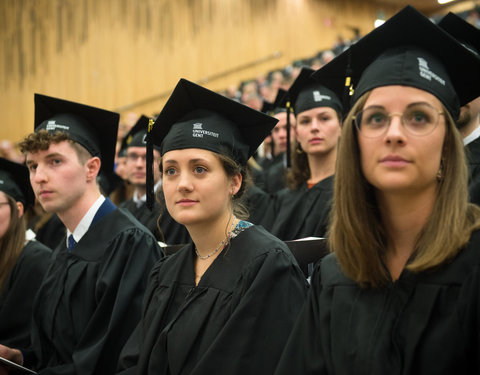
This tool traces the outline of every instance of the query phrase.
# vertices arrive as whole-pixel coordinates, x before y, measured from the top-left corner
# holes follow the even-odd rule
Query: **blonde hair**
[[[331,216],[331,225],[329,233],[330,248],[335,254],[344,273],[362,286],[380,287],[388,282],[389,278],[388,272],[383,264],[383,258],[389,241],[380,215],[373,188],[363,176],[360,163],[360,155],[355,126],[352,121],[355,114],[362,109],[369,95],[369,91],[360,98],[349,113],[343,126],[338,153],[334,186],[334,200]],[[463,143],[453,120],[444,108],[446,127],[442,161],[443,176],[438,186],[438,194],[432,211],[417,240],[414,253],[406,267],[413,272],[419,272],[437,267],[451,260],[468,242],[472,232],[480,227],[480,208],[468,202],[468,172]]]
[[[6,232],[0,240],[0,291],[2,290],[8,276],[15,265],[23,249],[25,241],[26,224],[23,216],[19,218],[19,213],[16,202],[13,198],[6,194],[5,195],[10,208],[10,222]]]

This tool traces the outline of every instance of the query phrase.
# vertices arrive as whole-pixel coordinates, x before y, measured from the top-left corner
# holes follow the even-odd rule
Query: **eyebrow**
[[[63,157],[63,155],[57,152],[55,152],[53,153],[48,154],[43,158],[45,159],[49,159],[57,157]],[[27,166],[32,164],[36,162],[32,160],[28,160],[28,158],[27,157],[26,164]]]
[[[188,161],[191,165],[192,164],[200,162],[208,162],[208,160],[201,158],[196,158]],[[179,164],[176,160],[172,159],[166,159],[168,160],[163,160],[163,164],[173,164],[177,165]]]
[[[410,103],[405,107],[407,108],[417,105],[427,105],[433,108],[437,108],[434,105],[428,102],[424,101],[419,101],[421,102],[414,102]],[[369,106],[364,108],[364,109],[373,108],[378,108],[385,109],[385,106],[381,105],[371,105]]]

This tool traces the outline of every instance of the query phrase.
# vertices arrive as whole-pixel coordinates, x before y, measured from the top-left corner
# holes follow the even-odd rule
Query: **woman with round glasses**
[[[467,169],[462,141],[454,122],[459,113],[459,106],[478,96],[480,60],[413,8],[407,7],[317,72],[315,78],[326,80],[340,92],[345,79],[334,80],[349,71],[354,86],[353,105],[344,123],[337,161],[332,219],[329,235],[330,253],[316,265],[307,303],[299,317],[279,364],[277,374],[464,374],[480,372],[480,231],[480,209],[467,202]]]

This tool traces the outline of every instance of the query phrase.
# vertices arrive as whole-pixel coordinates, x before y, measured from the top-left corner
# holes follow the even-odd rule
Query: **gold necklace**
[[[205,260],[216,254],[219,250],[224,248],[224,246],[230,239],[230,235],[233,228],[236,220],[236,216],[233,216],[233,220],[226,238],[222,240],[218,246],[210,253],[206,255],[202,256],[199,253],[195,245],[195,252],[198,258],[202,260]]]

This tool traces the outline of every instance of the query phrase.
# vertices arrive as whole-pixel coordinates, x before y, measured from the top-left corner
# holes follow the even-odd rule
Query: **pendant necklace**
[[[195,252],[198,258],[202,260],[205,260],[216,254],[219,250],[224,248],[224,246],[230,239],[230,235],[235,223],[236,219],[234,215],[233,220],[231,226],[226,238],[220,242],[220,243],[217,248],[216,248],[210,253],[206,255],[202,256],[199,253],[196,247],[195,248]]]

